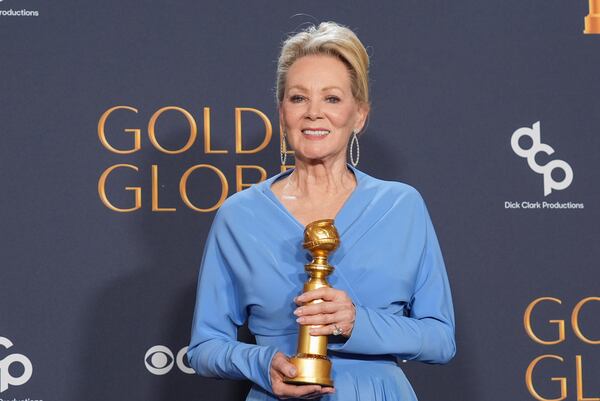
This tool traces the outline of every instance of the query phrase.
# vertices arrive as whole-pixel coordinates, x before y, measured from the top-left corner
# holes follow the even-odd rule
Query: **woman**
[[[250,379],[254,384],[246,400],[266,400],[321,397],[325,400],[413,400],[417,399],[399,364],[399,360],[417,360],[429,363],[446,363],[455,355],[454,318],[451,294],[443,259],[424,201],[415,189],[403,183],[376,179],[356,168],[357,160],[347,164],[346,153],[349,144],[363,128],[370,108],[368,94],[368,56],[363,45],[350,29],[328,21],[297,34],[285,40],[278,63],[277,96],[281,129],[295,154],[295,166],[228,198],[217,212],[206,243],[198,282],[197,295],[188,359],[195,371],[203,376],[233,379]],[[336,268],[329,278],[332,288],[322,288],[301,294],[306,277],[303,266],[311,257],[302,247],[304,226],[311,221],[332,217],[340,237],[340,247],[330,255],[329,262]],[[288,357],[296,353],[298,324],[312,325],[311,334],[330,336],[328,348],[334,387],[284,384],[285,377],[294,377],[296,372]],[[237,330],[246,321],[258,344],[246,344],[236,340]],[[321,303],[305,305],[314,299],[323,299]]]

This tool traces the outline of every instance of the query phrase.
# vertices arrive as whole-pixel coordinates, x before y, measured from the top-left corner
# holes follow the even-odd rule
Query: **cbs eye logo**
[[[173,353],[168,347],[161,345],[157,345],[150,348],[146,353],[144,358],[145,366],[149,372],[155,375],[165,375],[173,368],[174,364],[184,373],[189,374],[193,374],[196,372],[184,362],[188,347],[186,346],[179,350],[176,357],[174,357]]]
[[[8,389],[8,385],[17,386],[25,383],[32,377],[33,368],[30,360],[24,355],[14,353],[16,354],[11,354],[0,360],[0,393],[1,393]],[[23,366],[23,373],[18,377],[12,376],[9,370],[11,365],[16,363]],[[13,344],[8,338],[0,337],[0,345],[7,349],[11,348]]]
[[[554,149],[550,146],[541,142],[540,121],[533,124],[532,128],[524,127],[517,129],[513,134],[511,138],[511,146],[514,152],[519,156],[527,159],[529,167],[535,172],[543,175],[544,192],[544,196],[548,195],[554,190],[561,190],[565,189],[571,184],[573,177],[573,171],[569,164],[562,160],[553,160],[544,165],[539,165],[535,159],[536,155],[541,152],[550,155],[554,153]],[[531,148],[525,149],[520,146],[519,141],[523,136],[528,136],[532,141]],[[551,173],[556,169],[562,170],[564,175],[563,179],[559,181],[554,180]]]

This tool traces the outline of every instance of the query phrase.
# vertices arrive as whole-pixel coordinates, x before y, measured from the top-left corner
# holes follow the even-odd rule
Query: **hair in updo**
[[[365,48],[354,32],[347,27],[333,22],[329,21],[320,23],[316,28],[313,24],[304,30],[289,36],[283,43],[277,65],[276,100],[279,105],[283,100],[288,70],[295,61],[301,57],[308,55],[318,55],[322,54],[334,56],[343,62],[347,67],[350,75],[352,94],[357,101],[365,104],[370,107],[368,74],[369,70],[369,57]]]

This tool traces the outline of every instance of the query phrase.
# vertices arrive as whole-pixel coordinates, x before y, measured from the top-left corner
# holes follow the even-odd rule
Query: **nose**
[[[306,117],[312,120],[322,117],[322,113],[320,105],[318,101],[312,101],[312,100],[308,102],[306,113]]]

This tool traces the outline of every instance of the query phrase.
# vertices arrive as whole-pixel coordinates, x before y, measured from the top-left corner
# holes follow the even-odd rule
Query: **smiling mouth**
[[[319,130],[305,129],[301,131],[303,132],[302,133],[309,136],[325,136],[329,134],[331,132],[328,130]]]

